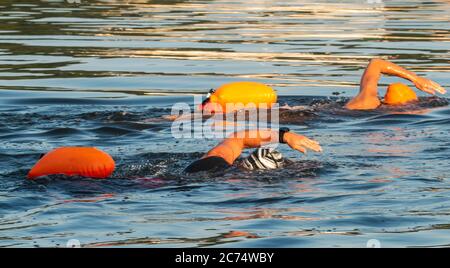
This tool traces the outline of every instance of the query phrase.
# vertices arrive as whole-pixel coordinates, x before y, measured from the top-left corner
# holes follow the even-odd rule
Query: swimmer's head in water
[[[220,106],[217,102],[217,96],[214,95],[216,90],[214,89],[210,89],[204,101],[199,105],[198,109],[204,113],[211,113],[220,112],[222,109],[221,104]]]
[[[394,83],[390,85],[389,86],[386,93],[386,94],[384,98],[384,103],[390,105],[400,105],[408,103],[414,101],[418,100],[416,93],[409,87],[407,85],[400,83]]]
[[[281,153],[277,151],[272,148],[267,149],[259,148],[250,154],[247,158],[242,161],[241,166],[247,170],[268,169],[275,169],[283,166],[284,162],[283,158]]]

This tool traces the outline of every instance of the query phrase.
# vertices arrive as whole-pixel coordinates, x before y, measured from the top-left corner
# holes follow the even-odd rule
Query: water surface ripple
[[[68,239],[77,239],[86,247],[118,246],[181,247],[365,247],[368,239],[378,239],[383,247],[450,246],[449,110],[447,99],[423,98],[419,106],[350,113],[341,108],[341,103],[357,92],[360,74],[371,57],[386,57],[449,88],[450,5],[448,1],[340,1],[224,1],[83,1],[73,4],[62,1],[29,0],[25,1],[3,0],[0,4],[0,198],[0,247],[65,247]],[[216,139],[171,139],[171,123],[163,118],[176,102],[192,102],[192,94],[199,94],[224,82],[250,80],[266,83],[277,89],[281,104],[306,107],[311,116],[282,124],[320,141],[325,150],[323,154],[310,154],[304,157],[284,146],[279,149],[292,162],[286,169],[261,172],[243,172],[235,167],[222,174],[187,176],[181,173],[183,168],[217,143]],[[113,178],[106,180],[54,177],[28,182],[25,175],[42,153],[63,145],[98,147],[110,153],[118,163]],[[382,78],[381,87],[399,79]]]

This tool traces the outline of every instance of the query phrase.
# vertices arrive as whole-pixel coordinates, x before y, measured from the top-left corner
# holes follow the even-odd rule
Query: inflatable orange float
[[[34,179],[43,176],[60,174],[70,176],[79,176],[102,179],[108,177],[113,173],[116,164],[110,155],[94,147],[60,147],[49,152],[42,157],[33,167],[28,174],[28,179]]]
[[[207,97],[200,107],[201,110],[207,109],[211,111],[216,111],[220,109],[224,112],[232,112],[229,110],[234,110],[233,108],[242,105],[246,106],[250,104],[254,105],[257,108],[271,108],[273,104],[277,102],[277,95],[274,89],[264,84],[257,82],[233,82],[225,84],[214,90],[211,90]]]

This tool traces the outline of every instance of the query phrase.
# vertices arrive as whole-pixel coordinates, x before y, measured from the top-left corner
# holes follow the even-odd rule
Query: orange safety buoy
[[[201,105],[201,109],[209,108],[209,110],[213,110],[222,109],[223,112],[229,112],[242,105],[248,107],[250,104],[256,108],[271,108],[273,104],[277,102],[277,95],[274,89],[262,83],[245,81],[247,82],[234,82],[225,84],[214,90],[211,90],[206,99]]]
[[[406,85],[402,83],[394,83],[390,85],[389,86],[386,93],[386,94],[384,98],[384,103],[390,105],[398,105],[405,104],[409,102],[418,100],[418,98],[416,94],[411,88]]]
[[[116,164],[110,155],[94,147],[60,147],[49,152],[42,157],[33,167],[28,174],[28,179],[34,179],[38,177],[49,175],[55,175],[60,174],[70,176],[80,176],[100,179],[108,177],[113,173]]]

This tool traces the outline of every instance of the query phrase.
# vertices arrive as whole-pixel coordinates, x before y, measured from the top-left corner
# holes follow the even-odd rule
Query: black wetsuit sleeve
[[[187,167],[185,168],[184,172],[189,173],[193,173],[203,171],[216,171],[225,169],[231,166],[222,158],[217,156],[210,156],[212,157],[208,157],[197,160],[192,163]]]

